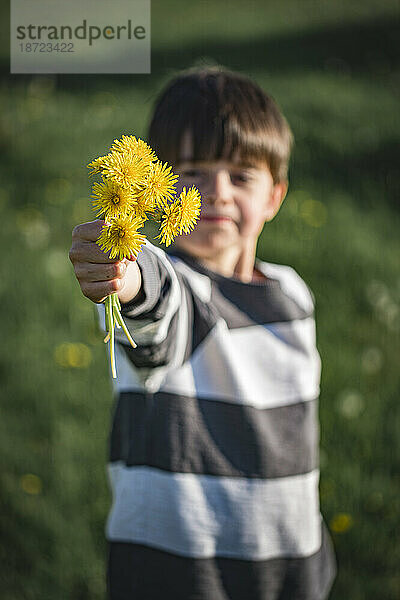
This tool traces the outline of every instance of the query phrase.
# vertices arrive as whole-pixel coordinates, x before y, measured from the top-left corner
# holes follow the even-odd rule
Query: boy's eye
[[[200,178],[203,174],[203,173],[200,169],[196,169],[192,168],[194,169],[185,169],[182,173],[183,176],[193,179]]]
[[[232,173],[231,175],[231,179],[232,183],[237,184],[242,184],[247,183],[250,181],[250,177],[248,174],[244,173]]]

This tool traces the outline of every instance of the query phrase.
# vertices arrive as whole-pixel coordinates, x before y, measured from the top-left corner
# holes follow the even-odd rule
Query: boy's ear
[[[268,203],[266,209],[265,221],[271,221],[275,216],[279,210],[282,203],[287,193],[288,187],[288,181],[280,181],[274,185],[271,191]]]

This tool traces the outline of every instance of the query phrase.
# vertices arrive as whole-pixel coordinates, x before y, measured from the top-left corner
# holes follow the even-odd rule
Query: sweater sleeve
[[[154,246],[147,241],[137,259],[142,276],[142,288],[138,295],[133,301],[122,306],[122,316],[133,338],[137,344],[136,348],[131,347],[122,330],[116,330],[116,338],[119,348],[134,368],[142,370],[142,374],[148,374],[152,369],[179,366],[185,360],[188,348],[191,341],[191,323],[189,292],[181,275],[175,271],[173,265],[164,251]]]

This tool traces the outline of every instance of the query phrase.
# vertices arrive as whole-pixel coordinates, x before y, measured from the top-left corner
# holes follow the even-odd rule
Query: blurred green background
[[[105,552],[104,523],[111,500],[106,477],[109,426],[113,405],[106,354],[92,304],[81,295],[67,256],[74,224],[92,219],[86,163],[106,150],[114,138],[133,133],[144,138],[154,99],[163,84],[179,69],[204,62],[217,62],[250,75],[278,100],[297,138],[290,173],[290,192],[277,218],[264,229],[257,251],[262,260],[293,265],[315,291],[319,347],[323,363],[321,401],[321,509],[333,536],[339,569],[331,600],[397,600],[400,596],[400,545],[398,539],[400,513],[399,448],[400,443],[399,394],[400,273],[399,268],[399,194],[398,147],[400,127],[398,96],[400,79],[398,2],[393,0],[286,0],[212,1],[152,0],[152,74],[144,76],[26,76],[9,74],[7,9],[2,9],[0,145],[0,208],[2,217],[0,294],[2,307],[0,457],[0,559],[2,600],[104,600]]]

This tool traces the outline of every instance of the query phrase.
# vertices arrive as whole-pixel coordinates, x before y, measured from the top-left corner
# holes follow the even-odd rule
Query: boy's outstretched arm
[[[83,294],[94,303],[98,304],[100,323],[104,323],[104,308],[101,303],[109,295],[116,292],[121,302],[123,318],[133,338],[139,346],[132,350],[124,334],[116,330],[116,338],[128,359],[136,368],[148,370],[160,366],[167,366],[181,363],[184,359],[189,340],[190,322],[190,310],[186,286],[181,277],[176,272],[163,251],[146,242],[136,261],[132,260],[112,261],[96,244],[104,222],[96,220],[76,226],[72,234],[72,243],[69,256]]]
[[[95,303],[100,303],[111,293],[117,292],[119,298],[122,303],[131,302],[140,292],[142,281],[141,272],[136,261],[125,259],[121,261],[110,260],[106,254],[100,249],[96,242],[100,234],[104,221],[96,220],[91,222],[84,223],[76,226],[72,233],[72,243],[69,256],[74,268],[75,274],[84,295]]]

